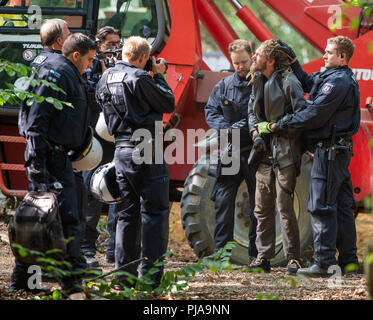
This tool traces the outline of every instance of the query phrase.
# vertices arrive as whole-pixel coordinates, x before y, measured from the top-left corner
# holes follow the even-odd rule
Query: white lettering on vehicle
[[[23,49],[43,49],[43,46],[40,44],[24,43],[23,44]]]

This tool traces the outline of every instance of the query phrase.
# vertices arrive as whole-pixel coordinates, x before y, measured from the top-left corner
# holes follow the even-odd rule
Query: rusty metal
[[[0,188],[2,193],[7,196],[13,196],[21,198],[23,198],[27,192],[27,190],[21,190],[9,189],[4,180],[3,176],[3,172],[6,171],[24,171],[26,170],[23,164],[12,164],[0,162]],[[3,143],[21,143],[25,144],[26,142],[25,138],[18,136],[17,136],[0,135],[0,142]]]

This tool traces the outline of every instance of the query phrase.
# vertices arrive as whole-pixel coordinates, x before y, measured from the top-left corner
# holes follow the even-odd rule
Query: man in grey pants
[[[256,189],[254,213],[258,221],[256,243],[258,250],[258,257],[250,263],[249,268],[261,268],[266,272],[270,272],[270,260],[275,254],[275,238],[276,206],[279,213],[282,230],[283,245],[285,256],[288,260],[287,271],[294,274],[300,266],[300,245],[298,224],[293,206],[293,196],[295,188],[297,175],[299,175],[301,158],[301,148],[300,133],[296,131],[292,134],[286,133],[280,136],[271,133],[270,125],[287,114],[297,112],[305,106],[304,94],[300,83],[289,67],[290,61],[286,53],[279,48],[279,43],[275,40],[267,40],[261,44],[254,55],[251,69],[253,85],[252,93],[249,103],[249,126],[254,142],[253,149],[260,150],[262,154],[256,176]]]

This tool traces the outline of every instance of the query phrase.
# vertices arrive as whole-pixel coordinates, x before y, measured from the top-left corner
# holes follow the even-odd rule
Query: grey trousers
[[[256,174],[256,183],[255,206],[254,213],[257,220],[257,233],[256,244],[258,251],[258,258],[270,259],[274,257],[275,253],[276,223],[276,205],[280,218],[282,233],[282,239],[285,256],[288,260],[300,258],[300,245],[298,225],[293,205],[293,195],[296,183],[296,169],[293,165],[280,169],[273,169],[272,165],[261,163]]]

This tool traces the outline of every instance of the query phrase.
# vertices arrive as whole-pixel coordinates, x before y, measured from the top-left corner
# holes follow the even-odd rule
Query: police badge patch
[[[331,90],[333,87],[333,85],[329,83],[327,83],[323,86],[322,91],[324,94],[328,94]]]

